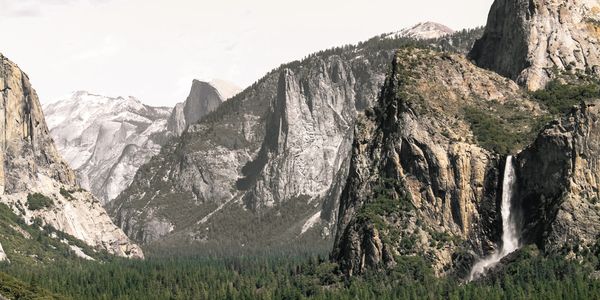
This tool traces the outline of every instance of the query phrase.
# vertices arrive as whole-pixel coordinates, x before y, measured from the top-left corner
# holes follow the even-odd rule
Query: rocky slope
[[[44,106],[47,122],[59,151],[76,171],[78,181],[82,187],[89,190],[105,204],[113,199],[130,184],[138,168],[159,152],[162,145],[171,137],[180,135],[189,125],[195,123],[208,113],[213,111],[230,95],[237,91],[232,85],[222,81],[217,82],[223,91],[214,88],[218,84],[202,82],[195,80],[190,91],[190,95],[185,103],[178,104],[175,109],[145,105],[133,97],[123,98],[112,98],[88,93],[83,91],[77,92],[65,99]]]
[[[547,82],[559,74],[580,72],[596,75],[600,74],[600,1],[594,0],[496,0],[491,9],[484,35],[475,45],[469,56],[480,66],[490,69],[514,80],[532,90],[543,88]]]
[[[357,46],[328,50],[312,55],[306,60],[285,65],[270,73],[255,84],[224,104],[198,124],[194,125],[179,139],[165,147],[158,156],[141,168],[131,186],[109,206],[110,215],[132,237],[142,243],[166,246],[192,243],[203,247],[230,245],[234,248],[258,246],[262,248],[308,240],[316,243],[331,240],[333,227],[337,217],[337,202],[347,173],[356,112],[372,106],[378,94],[395,49],[403,45],[415,44],[414,40],[398,38],[390,39],[381,36]]]
[[[61,157],[56,149],[50,136],[38,98],[30,84],[27,75],[20,70],[17,65],[0,55],[0,85],[1,97],[0,144],[3,149],[0,153],[0,201],[8,206],[29,224],[35,221],[52,227],[59,231],[75,237],[89,245],[117,255],[129,257],[143,257],[141,249],[130,241],[120,229],[113,224],[103,208],[90,193],[81,190],[76,183],[75,174]]]
[[[487,143],[490,127],[501,130],[494,138],[527,136],[534,128],[536,117],[541,117],[545,112],[513,83],[491,72],[478,68],[459,55],[443,54],[426,50],[400,50],[395,57],[392,72],[389,76],[374,114],[368,114],[357,124],[350,173],[341,200],[336,244],[332,255],[349,275],[361,273],[368,268],[392,267],[398,255],[419,255],[429,260],[438,274],[443,274],[457,264],[455,255],[461,251],[481,255],[494,249],[500,237],[499,196],[498,192],[500,168],[503,159],[496,149],[503,149]],[[483,120],[473,120],[473,116],[487,116],[488,129],[482,130],[478,127]],[[505,126],[510,121],[512,126]]]
[[[303,226],[316,214],[317,235],[330,223],[335,208],[333,204],[323,213],[326,195],[340,192],[334,182],[340,183],[345,171],[342,167],[349,151],[353,123],[357,105],[367,106],[374,101],[378,83],[383,81],[383,63],[377,72],[372,71],[372,61],[360,58],[348,62],[335,54],[324,58],[314,57],[302,68],[289,66],[272,73],[255,85],[222,106],[205,120],[193,126],[177,141],[165,147],[161,153],[141,169],[131,186],[108,207],[113,217],[129,235],[144,243],[150,243],[170,233],[178,239],[203,241],[225,239],[239,240],[239,245],[252,242],[254,231],[249,226],[261,215],[270,222],[284,222],[270,237],[265,233],[267,239],[292,239],[302,233]],[[363,86],[362,94],[356,90]]]
[[[159,152],[160,146],[165,140],[165,128],[171,109],[150,107],[131,97],[125,98],[111,98],[80,91],[73,94],[68,98],[44,106],[47,122],[52,136],[59,151],[77,173],[77,179],[82,187],[89,190],[105,203],[115,198],[131,181],[136,170],[153,155]]]

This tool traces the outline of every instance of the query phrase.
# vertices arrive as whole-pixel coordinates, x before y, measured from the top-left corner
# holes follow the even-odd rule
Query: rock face
[[[89,190],[105,203],[113,199],[125,188],[130,184],[137,169],[151,157],[159,152],[161,144],[166,140],[166,125],[170,112],[170,108],[151,107],[143,104],[135,98],[113,98],[96,95],[82,91],[74,93],[71,97],[51,104],[45,105],[44,110],[50,130],[59,151],[76,171],[78,181],[82,187]]]
[[[234,86],[223,81],[209,82],[194,80],[192,84],[191,90],[189,95],[185,102],[177,105],[173,110],[168,122],[167,130],[179,137],[188,126],[200,121],[203,117],[212,112],[222,103],[239,92],[239,89]]]
[[[186,128],[217,108],[226,99],[224,95],[229,96],[236,93],[235,87],[225,82],[209,83],[194,80],[189,97],[185,103],[178,104],[174,109],[144,105],[138,100],[132,97],[124,98],[113,98],[92,94],[82,91],[74,93],[71,97],[45,106],[44,111],[47,117],[47,122],[59,151],[76,171],[78,180],[82,187],[89,190],[105,204],[118,196],[131,182],[137,170],[153,156],[159,153],[162,146],[169,138],[180,135]],[[216,89],[217,83],[223,91]]]
[[[165,147],[162,152],[138,172],[132,186],[109,206],[112,216],[130,236],[143,243],[150,243],[168,234],[178,239],[197,241],[236,240],[238,244],[251,244],[259,230],[247,231],[260,215],[265,219],[260,226],[280,222],[284,224],[271,235],[263,232],[269,244],[281,240],[290,240],[301,234],[303,226],[317,213],[321,216],[318,222],[313,222],[317,236],[321,233],[328,235],[331,221],[335,219],[336,204],[326,202],[340,192],[352,138],[352,127],[358,106],[366,107],[374,101],[379,85],[383,80],[384,64],[378,65],[366,58],[347,60],[335,54],[325,57],[314,57],[304,64],[304,68],[288,66],[269,74],[255,85],[227,102],[206,119],[190,127],[179,140]],[[378,58],[385,61],[390,52]]]
[[[416,42],[412,39],[388,38],[381,36],[357,46],[322,51],[302,61],[290,63],[270,73],[238,95],[227,101],[197,124],[193,125],[177,140],[164,147],[161,153],[140,169],[131,186],[107,208],[111,216],[136,241],[159,247],[173,247],[181,245],[177,250],[194,245],[201,247],[224,247],[231,249],[258,247],[262,249],[308,243],[330,245],[337,216],[338,202],[348,171],[354,124],[357,112],[371,107],[376,100],[396,48]],[[459,38],[467,43],[469,34]]]
[[[56,149],[50,136],[38,98],[30,84],[27,76],[12,62],[0,55],[0,89],[1,93],[0,126],[0,146],[4,149],[0,153],[0,202],[6,204],[17,214],[32,224],[34,217],[42,222],[79,239],[94,247],[98,247],[116,255],[130,257],[143,257],[141,249],[130,241],[120,229],[113,224],[104,210],[91,194],[80,190],[76,183],[75,174],[61,157]],[[46,204],[42,207],[36,207],[31,199],[34,193],[43,194]]]
[[[10,261],[7,256],[1,244],[0,245],[0,262],[4,262],[6,261],[10,262]]]
[[[431,263],[439,276],[456,267],[458,252],[482,255],[492,251],[500,238],[501,224],[499,210],[502,156],[484,143],[485,135],[475,129],[478,123],[472,120],[472,111],[477,115],[497,115],[498,124],[511,120],[513,126],[506,127],[506,134],[520,134],[518,130],[532,131],[535,118],[544,114],[538,105],[528,99],[515,83],[473,65],[460,55],[442,54],[428,50],[400,50],[397,54],[374,114],[368,114],[357,123],[349,176],[341,199],[336,241],[332,256],[349,275],[361,273],[368,268],[394,267],[396,257],[404,255],[420,255]]]
[[[518,181],[519,190],[516,202],[521,205],[524,219],[522,229],[524,243],[534,243],[548,252],[561,253],[577,253],[595,244],[600,233],[600,196],[598,192],[600,188],[600,168],[598,157],[600,150],[600,128],[598,124],[600,118],[599,101],[591,101],[582,104],[564,117],[547,125],[533,144],[518,155]]]
[[[596,0],[496,0],[491,9],[484,35],[475,45],[469,56],[481,67],[487,68],[512,79],[532,90],[543,88],[547,82],[560,73],[568,73],[583,72],[595,75],[600,74],[600,1]]]

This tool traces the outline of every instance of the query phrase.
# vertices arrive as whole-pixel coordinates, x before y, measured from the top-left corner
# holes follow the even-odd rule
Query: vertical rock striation
[[[0,54],[0,148],[0,202],[8,205],[15,213],[24,218],[26,222],[32,223],[34,219],[39,219],[44,223],[84,241],[91,246],[106,250],[110,253],[121,256],[143,258],[143,253],[138,246],[131,243],[122,231],[114,225],[102,207],[91,194],[80,190],[76,183],[75,174],[58,153],[50,136],[38,98],[27,77],[16,65]],[[42,194],[50,200],[49,207],[37,208],[30,205],[28,198],[34,193]]]
[[[600,1],[596,0],[496,0],[492,5],[484,35],[475,44],[469,55],[479,66],[489,69],[514,80],[531,90],[541,89],[553,78],[560,73],[568,73],[583,72],[595,75],[600,75]]]
[[[519,154],[517,171],[519,184],[518,202],[522,207],[524,222],[521,226],[525,243],[534,243],[549,252],[575,254],[595,244],[600,233],[600,162],[598,158],[600,151],[600,128],[598,124],[600,117],[599,100],[583,103],[567,115],[547,125],[532,145]]]
[[[239,92],[239,89],[221,81],[216,83],[193,80],[191,89],[188,97],[185,102],[176,105],[172,112],[167,124],[167,130],[177,136],[181,135],[187,127],[199,121],[205,116],[217,109],[219,105]],[[220,91],[218,86],[223,86]]]
[[[44,106],[44,111],[51,134],[59,151],[77,173],[77,180],[82,187],[89,190],[104,203],[113,199],[130,183],[138,168],[152,156],[160,151],[160,147],[166,138],[166,123],[170,109],[159,107],[151,107],[143,104],[138,100],[132,97],[124,98],[120,97],[114,98],[91,94],[84,91],[74,92],[70,97]]]
[[[508,129],[507,134],[517,134],[520,129],[534,126],[527,119],[535,119],[544,112],[524,94],[516,84],[488,71],[478,68],[459,55],[442,54],[426,50],[400,50],[395,58],[392,71],[388,76],[374,116],[365,116],[356,126],[350,171],[341,200],[335,247],[332,256],[349,275],[361,273],[370,268],[393,267],[399,255],[418,255],[429,261],[440,276],[455,267],[458,253],[467,251],[476,256],[491,253],[500,238],[499,197],[498,193],[501,155],[481,145],[478,137],[472,130],[474,125],[468,116],[468,111],[475,110],[481,115],[501,111],[500,121],[521,119]]]
[[[429,45],[433,42],[381,36],[355,46],[331,49],[314,54],[303,60],[283,65],[225,103],[198,123],[193,125],[179,138],[163,148],[160,154],[139,170],[132,185],[107,208],[113,218],[130,236],[141,242],[168,246],[181,244],[232,248],[253,247],[265,248],[285,245],[330,243],[337,218],[338,201],[348,173],[353,131],[357,112],[370,108],[375,103],[396,48],[418,44]],[[464,32],[456,39],[465,44],[478,32]],[[444,45],[451,45],[455,38],[444,37]]]

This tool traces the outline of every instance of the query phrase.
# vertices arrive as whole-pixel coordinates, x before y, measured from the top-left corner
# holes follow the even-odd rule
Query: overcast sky
[[[170,106],[185,99],[194,78],[207,80],[213,78],[223,79],[245,87],[282,63],[301,58],[315,51],[367,39],[378,34],[395,31],[422,21],[435,21],[456,29],[484,25],[492,0],[310,0],[296,1],[274,0],[0,0],[0,52],[18,64],[29,76],[40,97],[42,102],[53,102],[77,89],[110,96],[134,96],[148,104]]]

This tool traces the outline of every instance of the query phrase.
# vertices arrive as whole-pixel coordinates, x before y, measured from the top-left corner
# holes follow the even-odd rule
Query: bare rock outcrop
[[[474,110],[478,116],[503,111],[497,117],[500,124],[508,120],[517,120],[506,134],[520,134],[518,130],[532,131],[534,119],[544,114],[538,105],[528,99],[515,83],[491,72],[478,68],[459,55],[438,53],[428,50],[399,50],[374,113],[361,118],[356,127],[350,172],[341,200],[336,241],[332,257],[339,262],[345,272],[350,275],[362,273],[367,269],[395,266],[395,257],[403,255],[418,255],[428,260],[439,276],[453,269],[457,252],[469,252],[473,255],[482,255],[493,250],[500,237],[500,223],[498,185],[502,155],[486,144],[484,135],[473,130],[477,125],[469,112]]]
[[[492,5],[485,32],[482,38],[476,42],[469,56],[480,66],[489,69],[514,80],[531,90],[541,89],[552,79],[561,73],[574,73],[578,72],[596,75],[600,74],[600,1],[596,0],[496,0]]]
[[[516,201],[521,206],[524,222],[522,226],[524,243],[534,243],[548,252],[561,253],[577,253],[595,244],[600,233],[600,163],[599,159],[600,147],[600,101],[591,100],[573,109],[571,113],[547,125],[532,145],[519,154],[517,171],[519,191]]]
[[[214,111],[225,101],[239,92],[239,89],[229,84],[226,86],[221,80],[216,83],[193,80],[191,89],[188,97],[185,102],[177,104],[173,110],[171,115],[167,123],[167,130],[171,132],[176,136],[180,136],[187,127],[199,121],[205,116]]]
[[[44,224],[51,225],[57,229],[74,236],[90,245],[120,256],[142,258],[143,254],[138,246],[130,242],[121,229],[114,225],[102,207],[92,195],[81,190],[76,183],[75,174],[58,153],[48,130],[36,92],[31,86],[27,75],[20,70],[17,65],[0,54],[0,148],[0,202],[6,204],[17,214],[31,224],[36,217]],[[35,206],[32,196],[36,193],[45,200],[42,207]]]

